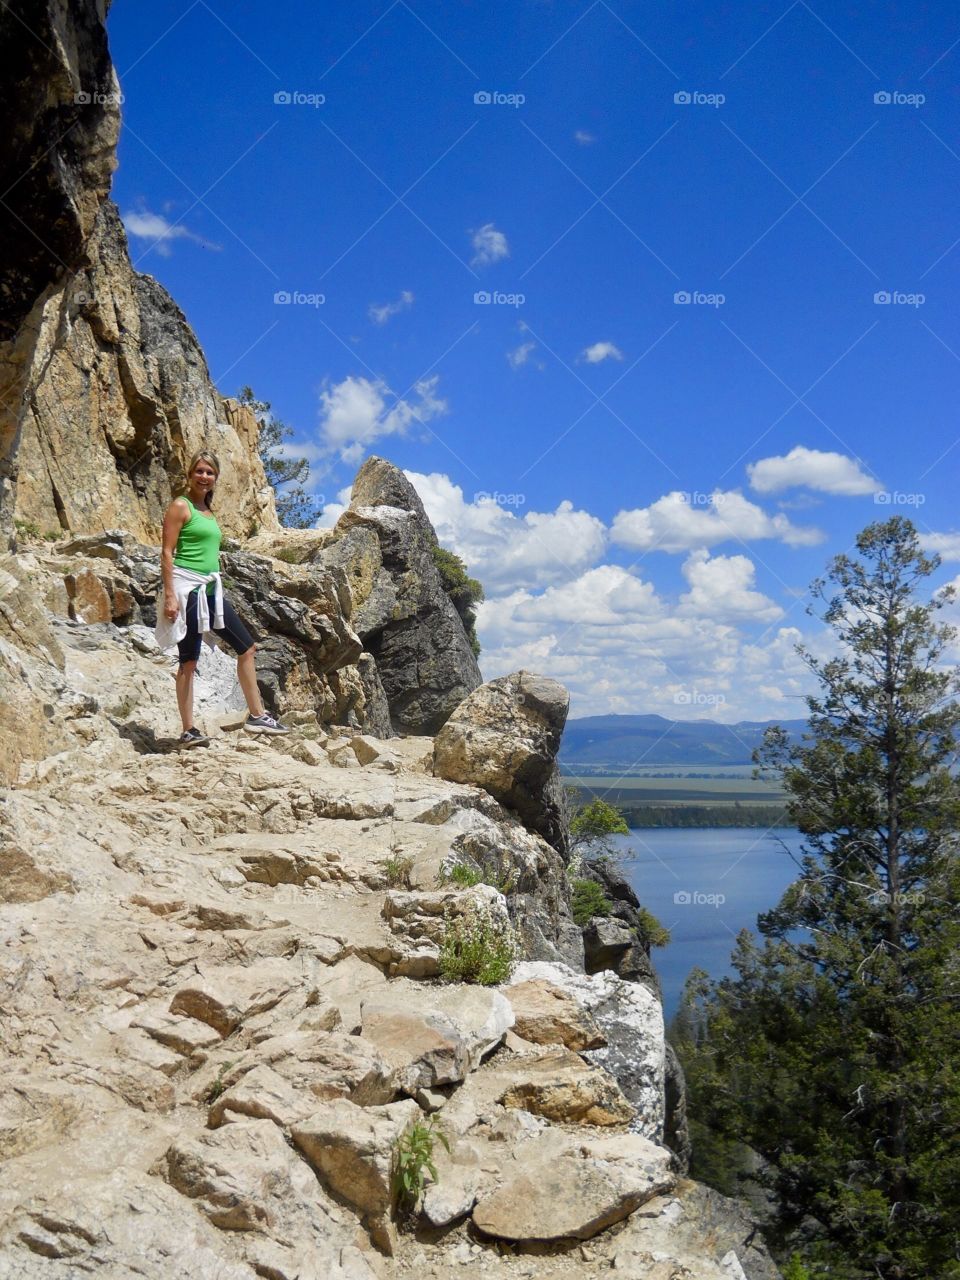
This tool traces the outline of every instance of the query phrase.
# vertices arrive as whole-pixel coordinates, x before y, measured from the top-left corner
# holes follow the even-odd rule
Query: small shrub
[[[509,922],[493,918],[485,908],[473,907],[459,917],[448,917],[442,939],[439,964],[441,974],[446,980],[483,985],[496,985],[506,980],[512,970],[517,958],[518,946],[516,935]]]
[[[515,890],[516,876],[512,868],[508,867],[504,870],[493,868],[485,864],[479,870],[464,863],[454,863],[451,867],[442,869],[438,877],[438,883],[442,885],[453,884],[460,888],[469,888],[481,883],[489,885],[505,896]]]
[[[812,1274],[803,1263],[799,1254],[793,1253],[783,1269],[783,1274],[784,1280],[813,1280]]]
[[[391,887],[400,887],[409,889],[411,883],[410,878],[414,865],[414,858],[409,855],[403,855],[397,850],[393,850],[390,856],[381,860],[380,864]]]
[[[471,888],[482,881],[482,872],[464,863],[455,863],[447,868],[442,868],[437,878],[441,886],[453,884],[461,888]]]
[[[235,1064],[232,1062],[228,1062],[221,1065],[216,1079],[207,1091],[204,1098],[207,1104],[211,1104],[217,1100],[226,1089],[224,1079],[225,1073]]]
[[[595,881],[588,879],[576,879],[573,883],[571,899],[571,907],[574,920],[578,926],[585,927],[594,916],[609,916],[613,904],[606,898],[600,885]]]
[[[14,524],[16,531],[25,538],[33,538],[38,539],[42,537],[42,532],[38,525],[32,521],[15,519]]]
[[[62,535],[61,531],[53,530],[47,530],[43,535],[44,540],[50,542],[58,541]]]
[[[670,932],[647,908],[641,907],[636,910],[639,918],[637,930],[638,939],[646,948],[666,946],[670,941]]]
[[[439,1127],[435,1115],[428,1120],[419,1120],[396,1141],[393,1151],[393,1182],[399,1208],[403,1216],[410,1217],[416,1208],[425,1188],[427,1172],[436,1181],[438,1177],[433,1157],[435,1143],[438,1139],[449,1153],[450,1147],[447,1137]]]
[[[296,563],[300,563],[300,557],[301,553],[296,547],[282,547],[275,554],[275,558],[284,562],[292,564]]]

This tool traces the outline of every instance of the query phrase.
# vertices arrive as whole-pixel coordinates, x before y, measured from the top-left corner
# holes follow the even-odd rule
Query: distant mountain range
[[[559,761],[563,773],[577,773],[582,766],[594,771],[604,765],[616,770],[664,765],[672,767],[734,765],[750,765],[752,751],[759,746],[765,729],[772,724],[781,724],[793,738],[798,739],[807,727],[803,719],[759,722],[747,721],[725,724],[707,719],[691,721],[674,721],[655,714],[594,716],[568,720],[560,746]]]

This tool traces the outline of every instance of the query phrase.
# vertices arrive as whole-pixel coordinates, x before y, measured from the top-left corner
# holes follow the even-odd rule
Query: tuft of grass
[[[442,869],[438,877],[438,881],[441,886],[452,884],[462,888],[471,888],[482,881],[482,872],[464,863],[454,863],[451,867]]]
[[[395,888],[401,887],[409,889],[411,885],[411,875],[414,865],[414,858],[409,855],[404,855],[396,848],[392,850],[391,855],[381,860],[380,865],[390,885]]]
[[[574,920],[578,926],[583,927],[595,916],[609,916],[613,904],[606,898],[600,885],[595,881],[588,879],[574,879],[571,898],[571,907]]]
[[[446,1150],[450,1151],[449,1141],[434,1116],[426,1120],[418,1120],[394,1143],[392,1176],[399,1210],[404,1217],[410,1218],[419,1203],[425,1187],[427,1172],[436,1182],[438,1178],[434,1157],[435,1142],[439,1140]]]
[[[275,558],[289,564],[300,563],[300,553],[295,547],[285,547],[279,549],[275,554]]]
[[[501,869],[492,867],[486,863],[477,869],[465,863],[454,863],[450,868],[442,869],[437,879],[441,886],[453,884],[460,888],[469,888],[481,883],[489,885],[506,896],[514,890],[516,883],[516,875],[512,868]]]
[[[494,918],[485,908],[471,907],[463,915],[447,917],[441,944],[439,964],[441,974],[446,980],[482,985],[496,985],[505,981],[513,969],[519,950],[517,937],[513,928],[508,922]]]

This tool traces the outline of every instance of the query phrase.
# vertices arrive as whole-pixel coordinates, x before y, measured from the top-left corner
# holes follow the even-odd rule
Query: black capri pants
[[[186,611],[187,634],[178,644],[179,664],[198,661],[202,645],[202,635],[198,626],[198,593],[203,588],[197,587],[188,597]],[[216,634],[228,642],[239,656],[248,651],[255,642],[251,634],[224,595],[223,602],[223,614],[224,626],[220,628],[213,628]],[[211,618],[213,614],[213,591],[208,591],[208,600]]]

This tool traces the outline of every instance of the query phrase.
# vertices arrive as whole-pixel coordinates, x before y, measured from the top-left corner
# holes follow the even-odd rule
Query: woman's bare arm
[[[190,516],[189,508],[183,499],[178,498],[172,502],[165,513],[162,530],[161,569],[164,598],[164,614],[171,619],[175,618],[178,608],[173,583],[173,558],[180,532]]]

